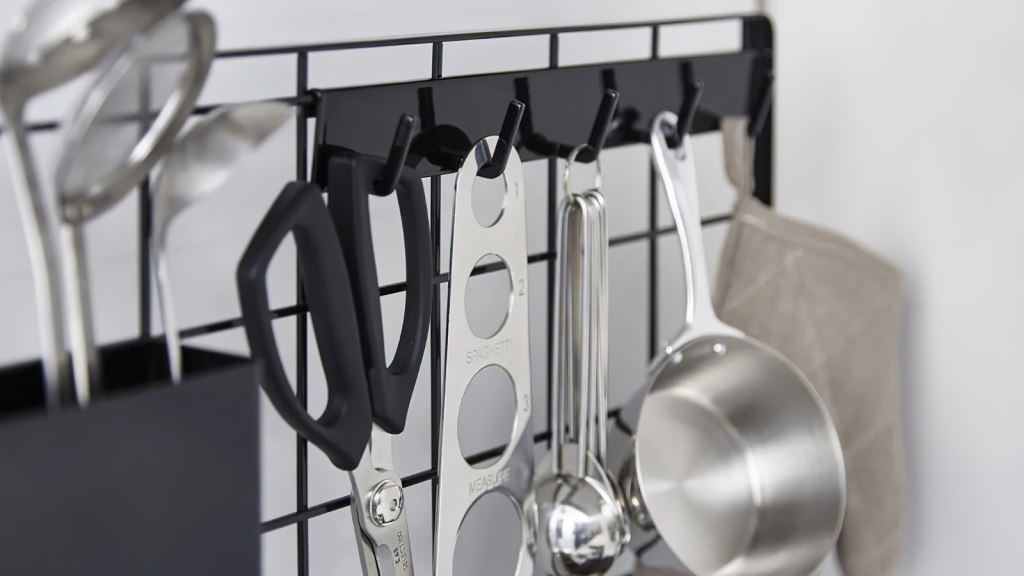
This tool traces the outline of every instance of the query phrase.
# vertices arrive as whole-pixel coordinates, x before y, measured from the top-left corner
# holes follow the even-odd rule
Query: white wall
[[[1016,0],[982,0],[973,2],[850,0],[814,2],[768,0],[767,9],[775,21],[778,69],[776,187],[780,211],[837,228],[881,252],[900,266],[906,275],[903,412],[905,416],[911,487],[909,545],[900,576],[929,576],[1021,574],[1019,537],[1024,533],[1024,424],[1018,407],[1024,399],[1020,327],[1024,321],[1024,226],[1024,188],[1020,171],[1024,125],[1024,45],[1020,42],[1024,4]]]
[[[206,0],[192,4],[210,9],[219,23],[221,49],[338,41],[372,37],[686,18],[747,13],[756,8],[755,0],[713,0],[612,2],[522,0],[515,3],[389,1],[342,2],[323,0],[264,1]],[[186,327],[239,316],[233,269],[253,230],[280,188],[295,175],[294,125],[289,125],[243,165],[226,189],[181,216],[171,227],[169,263],[180,325]],[[89,259],[100,342],[134,338],[138,329],[136,226],[137,200],[132,196],[88,226]],[[646,366],[647,250],[642,242],[612,249],[612,404],[623,403],[642,382]],[[0,365],[39,354],[28,261],[5,158],[0,157],[0,310]],[[429,76],[430,47],[417,46],[365,51],[311,55],[310,85],[319,88],[419,79]],[[225,60],[215,64],[201,102],[224,103],[293,95],[296,75],[294,55]],[[646,230],[649,155],[644,146],[632,146],[605,153],[605,188],[613,236]],[[295,437],[266,401],[262,406],[262,517],[268,520],[295,510]],[[476,44],[470,49],[447,45],[445,69],[447,74],[548,66],[547,38],[523,38],[494,50],[495,43]],[[314,576],[360,574],[349,513],[341,510],[310,521],[311,568]],[[407,431],[396,439],[396,467],[402,475],[429,468],[429,382],[426,362],[415,394]],[[599,62],[649,57],[649,30],[639,29],[563,42],[562,62],[582,63],[597,54]],[[718,135],[697,137],[704,213],[718,214],[729,209],[734,195],[725,181]],[[402,280],[397,207],[390,198],[372,205],[380,278],[385,283]],[[532,365],[536,398],[542,400],[546,366],[545,301],[546,266],[539,264],[530,267]],[[430,483],[406,491],[416,568],[422,574],[430,574],[431,552]],[[525,165],[529,218],[528,241],[531,253],[546,250],[546,165],[534,161]],[[662,243],[661,303],[668,312],[660,324],[666,338],[678,328],[679,255],[670,239]],[[348,494],[347,475],[334,469],[318,450],[310,448],[310,502],[313,506]],[[296,573],[296,532],[292,527],[263,536],[264,575],[281,576]],[[277,255],[268,277],[272,307],[294,303],[294,252],[289,244]],[[37,121],[63,117],[79,86],[52,94],[34,103],[29,116]],[[494,428],[485,406],[472,406],[481,447],[501,445],[508,434]],[[188,342],[243,353],[248,351],[243,331],[233,330]],[[59,153],[60,133],[33,135],[45,174],[51,174]],[[288,318],[275,323],[286,367],[294,373],[295,320]],[[400,295],[383,299],[387,338],[394,346],[404,300]],[[311,413],[323,408],[325,390],[314,347],[310,356]],[[486,553],[467,559],[477,570],[458,575],[501,574],[480,563],[501,556],[501,540],[481,542]],[[727,228],[719,225],[707,231],[709,251],[717,255]],[[452,179],[447,177],[442,226],[447,247]],[[8,21],[28,0],[0,4],[0,22]],[[535,401],[536,415],[546,413],[542,401]],[[482,523],[478,532],[501,529]],[[547,424],[537,417],[535,427],[543,430]],[[667,206],[660,211],[669,224]]]
[[[780,211],[839,229],[893,259],[906,273],[904,407],[912,488],[910,540],[901,576],[1020,573],[1015,538],[1024,532],[1024,451],[1019,447],[1024,428],[1016,404],[1023,399],[1015,328],[1024,323],[1024,264],[1018,255],[1024,243],[1024,201],[1018,167],[1024,129],[1024,77],[1017,72],[1024,57],[1019,30],[1024,4],[1011,0],[882,2],[877,0],[820,2],[766,1],[776,24],[778,68],[776,187]],[[222,48],[337,41],[370,37],[675,18],[747,12],[755,8],[754,0],[598,2],[522,0],[516,3],[283,1],[203,0],[219,21]],[[172,234],[172,270],[183,326],[237,316],[232,270],[249,234],[282,184],[295,174],[290,126],[249,162],[224,192],[181,218]],[[136,330],[134,197],[89,227],[89,240],[100,335],[104,342],[133,336]],[[8,183],[6,159],[0,162],[0,363],[32,357],[38,350],[27,256]],[[405,48],[365,53],[313,57],[313,84],[320,87],[421,78],[429,71],[429,49]],[[203,101],[209,103],[290,95],[296,82],[293,58],[269,57],[218,63]],[[621,281],[614,286],[615,402],[627,397],[642,370],[646,286]],[[263,413],[263,517],[269,519],[294,509],[294,436],[266,404]],[[645,187],[647,152],[629,147],[607,154],[608,191],[615,235],[644,227],[646,206],[631,199]],[[359,573],[347,512],[324,515],[311,522],[313,575]],[[400,473],[414,472],[429,464],[426,378],[419,386],[409,427],[396,446]],[[729,206],[732,196],[721,174],[719,140],[712,135],[697,139],[705,213]],[[430,554],[429,489],[426,484],[409,491],[416,568],[428,574]],[[288,528],[264,537],[264,574],[294,574],[295,531]],[[348,483],[314,448],[311,452],[311,503],[344,496]],[[294,299],[293,258],[285,249],[271,272],[273,305],[286,305]],[[641,276],[647,264],[643,246],[613,249],[613,279]],[[527,165],[531,217],[543,219],[543,166]],[[663,252],[662,304],[671,309],[674,269],[668,241]],[[31,111],[36,120],[60,117],[69,97],[58,94]],[[236,330],[197,343],[244,351],[244,335]],[[33,138],[51,171],[60,139],[55,133]],[[8,21],[26,0],[0,4],[0,21]],[[394,222],[394,209],[375,205],[375,224]],[[281,342],[294,341],[294,321],[279,321]],[[530,231],[531,250],[546,245],[542,226]],[[725,228],[708,231],[709,251],[716,252]],[[396,319],[402,304],[398,297],[384,300],[387,314]],[[381,265],[384,282],[400,278],[402,270]],[[542,320],[545,301],[535,298],[531,318]],[[530,280],[544,286],[543,266],[533,266]],[[542,374],[546,357],[534,355],[534,374]],[[314,374],[313,404],[324,401]],[[665,321],[662,335],[671,334],[672,321]],[[382,262],[391,247],[381,240]]]

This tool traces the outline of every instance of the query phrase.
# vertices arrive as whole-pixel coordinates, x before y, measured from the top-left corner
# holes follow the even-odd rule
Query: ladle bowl
[[[181,212],[219,190],[238,169],[243,159],[262,144],[293,115],[292,107],[276,102],[258,102],[220,108],[200,120],[186,133],[179,138],[164,160],[153,189],[153,225],[150,249],[157,280],[157,292],[166,340],[171,377],[174,383],[180,382],[182,375],[181,341],[173,307],[166,251],[169,224]]]

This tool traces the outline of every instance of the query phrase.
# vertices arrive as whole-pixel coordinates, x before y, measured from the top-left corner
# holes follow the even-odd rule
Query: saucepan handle
[[[271,207],[256,231],[239,264],[237,280],[245,327],[253,357],[263,361],[266,374],[261,384],[277,411],[302,436],[321,449],[338,468],[353,470],[362,457],[372,429],[370,405],[354,302],[342,251],[319,185],[295,182],[287,185]],[[285,373],[272,328],[273,314],[268,305],[266,275],[271,259],[289,231],[293,234],[310,314],[327,382],[328,400],[324,413],[315,421],[297,399]]]
[[[686,288],[686,301],[684,330],[697,322],[713,321],[715,318],[705,256],[700,215],[698,206],[693,154],[689,135],[683,135],[679,149],[672,149],[668,144],[666,135],[676,131],[677,116],[671,112],[662,112],[655,117],[651,132],[651,141],[654,163],[664,187],[676,226],[682,250]]]

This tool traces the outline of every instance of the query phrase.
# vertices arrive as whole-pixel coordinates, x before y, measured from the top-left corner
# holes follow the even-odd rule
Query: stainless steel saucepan
[[[697,576],[807,576],[817,570],[833,547],[841,526],[845,504],[845,469],[837,432],[822,402],[804,376],[779,353],[718,320],[713,310],[700,224],[692,150],[687,136],[678,149],[669,148],[665,134],[675,132],[676,115],[666,112],[656,116],[651,134],[654,160],[665,187],[682,246],[687,293],[684,330],[654,362],[639,417],[631,456],[620,477],[634,523],[657,531],[680,561]]]

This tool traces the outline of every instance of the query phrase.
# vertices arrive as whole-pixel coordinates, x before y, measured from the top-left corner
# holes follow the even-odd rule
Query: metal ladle
[[[46,197],[38,176],[36,164],[29,142],[24,116],[27,103],[34,97],[64,84],[90,70],[126,38],[148,28],[181,6],[182,0],[38,0],[16,18],[6,39],[0,65],[0,102],[6,122],[7,149],[11,165],[20,168],[14,178],[14,187],[25,231],[36,290],[36,303],[41,335],[41,353],[46,403],[51,409],[59,406],[63,397],[70,396],[70,375],[67,364],[63,315],[62,276],[55,232],[56,218],[53,203]]]
[[[205,12],[176,12],[149,30],[131,37],[124,48],[107,59],[96,83],[81,103],[67,135],[56,175],[56,183],[63,219],[73,368],[79,405],[88,403],[92,388],[99,380],[100,366],[93,338],[94,331],[88,287],[83,228],[84,223],[98,216],[119,202],[141,181],[168,150],[192,111],[207,76],[214,53],[215,29],[212,19]],[[150,123],[151,109],[159,110]]]
[[[541,565],[558,575],[603,574],[610,568],[629,540],[628,520],[620,503],[618,486],[605,469],[607,401],[607,225],[602,197],[596,188],[583,194],[571,194],[568,190],[568,168],[582,148],[577,148],[569,157],[566,176],[566,199],[563,204],[559,230],[559,281],[556,299],[558,346],[555,362],[558,386],[553,398],[551,429],[553,435],[549,466],[543,466],[530,510],[536,533],[533,546]]]
[[[257,148],[292,116],[291,107],[277,102],[262,102],[219,108],[193,125],[175,144],[162,164],[155,184],[153,198],[153,226],[150,247],[151,257],[155,269],[162,322],[166,336],[170,373],[174,383],[180,382],[182,373],[182,358],[180,338],[175,320],[165,251],[169,224],[174,217],[222,187],[233,174],[239,162],[249,153]]]

